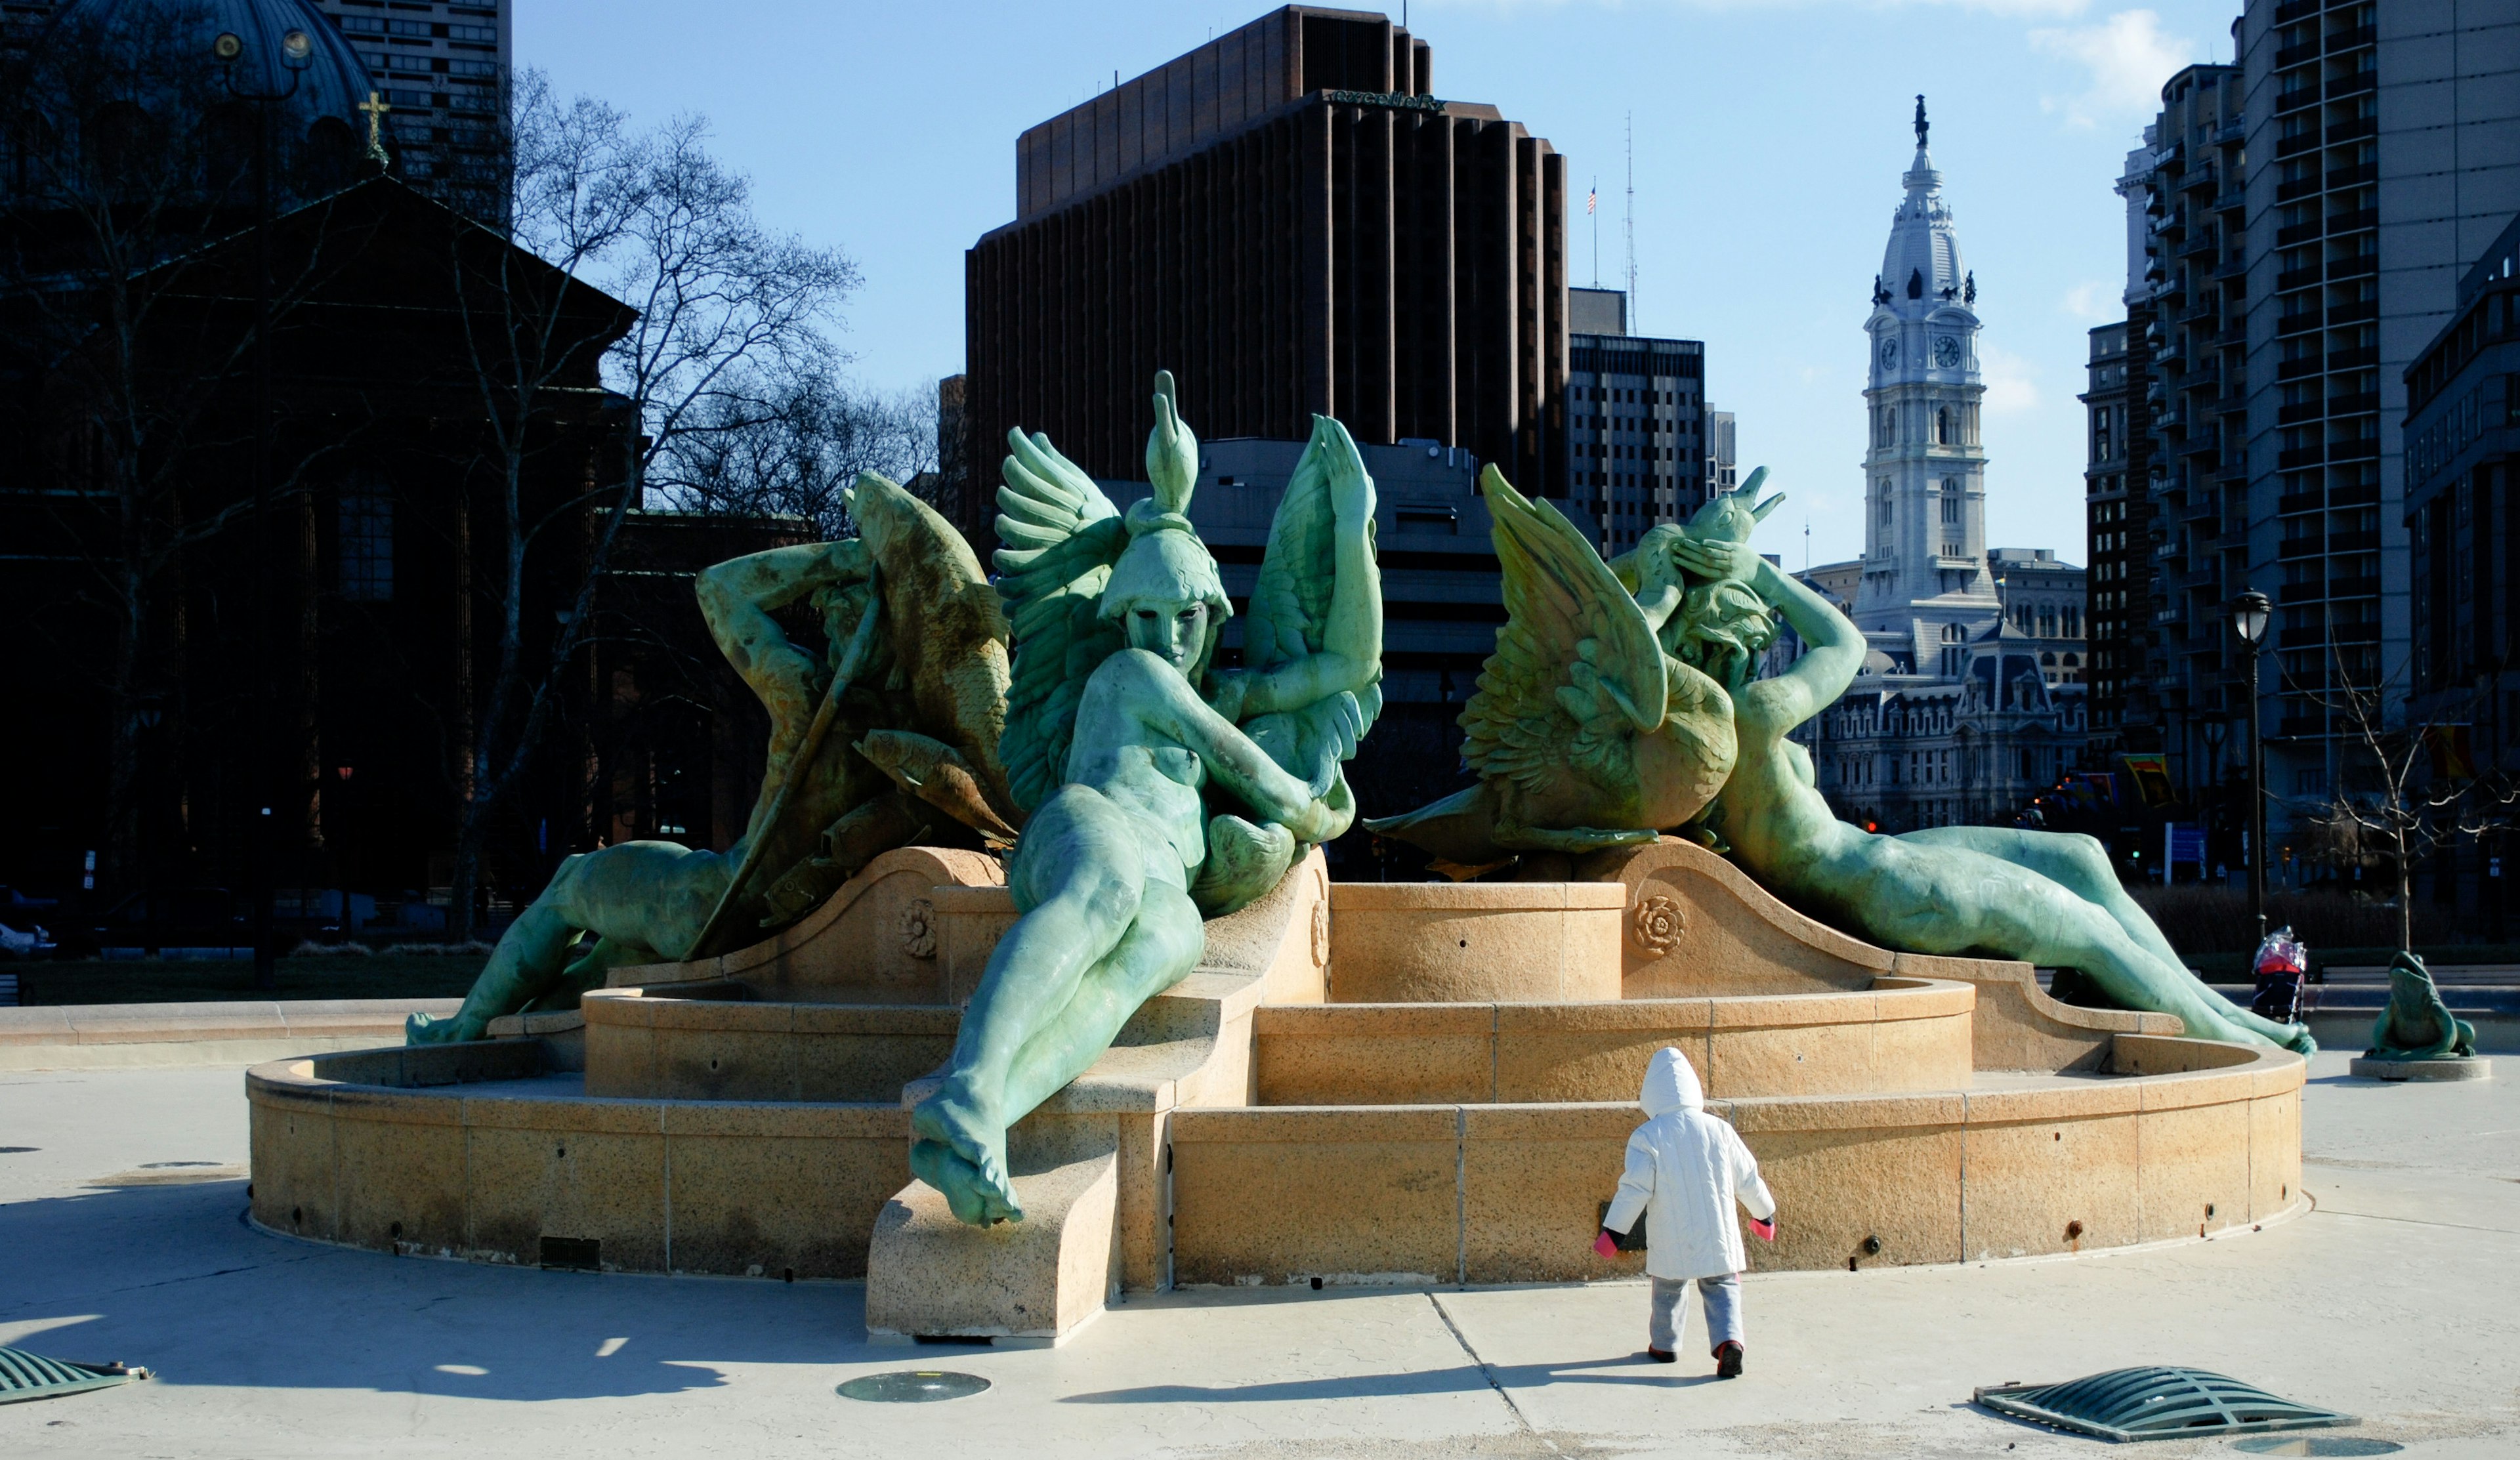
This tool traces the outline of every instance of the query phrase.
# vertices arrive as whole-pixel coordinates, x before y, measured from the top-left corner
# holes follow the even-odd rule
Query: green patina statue
[[[1807,652],[1783,673],[1753,682],[1748,663],[1731,660],[1725,681],[1734,711],[1738,759],[1707,820],[1730,844],[1733,859],[1769,889],[1805,911],[1897,951],[2003,957],[2079,970],[2123,1007],[2177,1014],[2192,1037],[2279,1046],[2309,1053],[2316,1047],[2304,1026],[2273,1023],[2224,1000],[2189,972],[2160,932],[2121,886],[2102,847],[2086,836],[1993,827],[1946,826],[1891,836],[1869,834],[1835,818],[1818,789],[1809,754],[1787,734],[1844,694],[1868,652],[1865,638],[1822,597],[1730,536],[1683,534],[1667,540],[1674,566],[1693,581],[1746,584],[1758,605],[1709,604],[1715,613],[1759,613],[1770,604],[1802,639]]]
[[[2468,1057],[2475,1053],[2474,1026],[2452,1015],[2420,955],[2403,950],[2393,958],[2389,971],[2391,989],[2388,1002],[2374,1026],[2365,1059],[2394,1062],[2425,1061]]]
[[[1008,1162],[1007,1129],[1100,1058],[1139,1005],[1192,972],[1204,951],[1203,919],[1240,907],[1277,886],[1300,850],[1346,830],[1354,805],[1341,769],[1379,710],[1381,604],[1373,552],[1373,486],[1345,428],[1322,417],[1282,497],[1250,605],[1241,670],[1211,666],[1229,604],[1216,565],[1185,515],[1197,470],[1197,441],[1177,414],[1171,376],[1157,375],[1147,466],[1154,494],[1123,514],[1043,436],[1011,432],[996,558],[1017,643],[1003,750],[1014,796],[1031,814],[1009,863],[1009,885],[1020,916],[996,949],[965,1013],[944,1083],[914,1109],[911,1165],[966,1223],[1022,1219]]]
[[[1651,529],[1638,551],[1607,564],[1558,509],[1521,495],[1490,465],[1483,474],[1508,617],[1460,722],[1466,733],[1462,755],[1480,782],[1412,813],[1367,821],[1370,830],[1420,847],[1456,875],[1483,869],[1529,851],[1579,853],[1642,844],[1696,818],[1730,776],[1735,757],[1733,706],[1719,677],[1749,669],[1774,637],[1766,614],[1729,614],[1725,604],[1758,603],[1739,583],[1684,583],[1667,548],[1683,529],[1667,525]],[[1781,497],[1754,510],[1745,504],[1761,478],[1756,474],[1740,493],[1710,500],[1690,529],[1713,537],[1735,531],[1740,539]]]
[[[776,549],[717,564],[698,575],[697,597],[715,642],[768,711],[774,726],[764,781],[742,838],[724,854],[658,840],[628,841],[565,859],[548,885],[505,932],[458,1013],[440,1020],[415,1014],[406,1027],[409,1043],[480,1040],[493,1017],[533,1009],[570,1007],[612,967],[708,955],[802,917],[878,853],[916,842],[1007,845],[1020,819],[997,755],[1009,676],[1005,618],[972,552],[948,522],[900,487],[872,473],[860,476],[848,499],[860,538]],[[820,655],[790,642],[772,613],[807,601],[825,628],[829,651]]]

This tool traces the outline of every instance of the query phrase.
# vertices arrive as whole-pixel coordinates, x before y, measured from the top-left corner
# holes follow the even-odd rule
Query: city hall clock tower
[[[1952,213],[1926,148],[1928,125],[1921,95],[1913,117],[1917,145],[1873,290],[1869,342],[1865,557],[1853,614],[1857,626],[1907,674],[1956,674],[1963,644],[1999,617],[2001,608],[1987,562],[1980,417],[1982,397],[1974,278],[1962,265]]]

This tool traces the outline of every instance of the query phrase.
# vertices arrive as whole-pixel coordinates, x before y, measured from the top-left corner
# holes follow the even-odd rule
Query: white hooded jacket
[[[1748,1149],[1728,1123],[1706,1113],[1696,1073],[1676,1048],[1666,1047],[1653,1054],[1639,1100],[1648,1120],[1630,1136],[1620,1184],[1602,1223],[1610,1232],[1629,1232],[1642,1211],[1646,1223],[1647,1272],[1657,1278],[1685,1279],[1739,1272],[1747,1266],[1734,1209],[1736,1201],[1764,1221],[1775,1215],[1776,1205]]]

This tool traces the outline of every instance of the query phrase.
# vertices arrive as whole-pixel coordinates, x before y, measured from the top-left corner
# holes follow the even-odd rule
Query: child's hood
[[[1652,1056],[1641,1089],[1640,1104],[1647,1118],[1655,1118],[1680,1110],[1695,1111],[1703,1108],[1703,1094],[1696,1073],[1677,1048],[1666,1046]]]

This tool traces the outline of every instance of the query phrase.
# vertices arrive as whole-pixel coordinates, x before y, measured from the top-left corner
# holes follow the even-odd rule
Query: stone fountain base
[[[1669,843],[1589,860],[1568,882],[1331,885],[1318,853],[1268,899],[1213,924],[1202,968],[1141,1010],[1103,1060],[1014,1128],[1011,1152],[1029,1219],[986,1230],[962,1226],[907,1170],[908,1110],[950,1049],[960,1009],[1014,910],[986,858],[919,848],[886,855],[798,928],[755,948],[705,962],[621,970],[569,1020],[523,1022],[504,1040],[286,1060],[252,1070],[255,1220],[274,1230],[371,1249],[612,1270],[867,1280],[869,1328],[879,1336],[1051,1344],[1077,1333],[1116,1292],[1193,1285],[1508,1283],[1632,1275],[1642,1258],[1598,1259],[1586,1243],[1617,1176],[1642,1069],[1656,1048],[1678,1046],[1757,1156],[1789,1219],[1756,1269],[1977,1261],[2189,1238],[2288,1214],[2299,1205],[2299,1056],[2180,1038],[2177,1019],[2056,1004],[2024,964],[1892,954],[1802,918],[1702,848]]]

